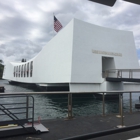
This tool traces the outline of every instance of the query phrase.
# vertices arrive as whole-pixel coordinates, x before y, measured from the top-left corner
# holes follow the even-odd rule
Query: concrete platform
[[[116,127],[117,126],[121,124],[120,118],[118,118],[117,119],[116,114],[112,115],[102,116],[87,116],[81,117],[83,116],[77,117],[75,117],[75,118],[71,120],[58,119],[48,120],[44,120],[40,122],[46,127],[49,128],[49,132],[47,133],[42,133],[38,135],[36,134],[25,135],[10,137],[5,138],[1,138],[1,140],[57,140],[69,137],[80,135],[107,130],[110,129],[115,129]],[[93,140],[125,140],[135,138],[140,136],[140,129],[136,129],[136,130],[129,131],[121,133],[96,138],[90,139]],[[140,112],[136,112],[131,114],[127,113],[124,114],[124,125],[127,126],[138,124],[140,123]]]

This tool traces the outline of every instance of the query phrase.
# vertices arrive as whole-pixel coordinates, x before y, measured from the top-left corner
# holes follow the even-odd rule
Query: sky
[[[41,50],[56,34],[53,28],[53,12],[56,17],[61,23],[64,27],[74,18],[97,25],[111,28],[115,29],[131,31],[133,32],[136,49],[138,57],[139,65],[140,63],[140,5],[138,5],[120,0],[118,0],[113,7],[110,7],[86,0],[0,0],[0,58],[5,62],[6,60],[11,61],[21,61],[23,57],[28,61],[40,52]]]

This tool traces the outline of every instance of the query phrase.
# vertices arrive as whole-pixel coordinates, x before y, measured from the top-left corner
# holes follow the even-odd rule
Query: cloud
[[[43,46],[45,46],[50,39],[54,37],[53,22],[53,12],[63,25],[64,27],[74,18],[75,18],[98,25],[102,26],[116,29],[133,31],[134,36],[136,45],[137,52],[140,57],[140,31],[139,33],[140,25],[140,6],[138,5],[119,0],[116,3],[113,7],[106,6],[86,0],[73,0],[69,1],[65,0],[25,0],[21,1],[17,0],[5,0],[0,2],[0,59],[14,61],[19,61],[23,58],[27,58],[25,59],[28,60],[32,58],[39,53]]]

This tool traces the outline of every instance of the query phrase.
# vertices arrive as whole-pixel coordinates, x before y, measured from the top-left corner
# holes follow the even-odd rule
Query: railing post
[[[119,93],[119,114],[115,116],[119,118],[121,117],[121,96],[120,98],[121,95]]]
[[[129,78],[132,78],[132,70],[130,68],[129,73]]]
[[[103,116],[105,116],[105,96],[103,92]]]
[[[105,70],[105,78],[109,77],[108,76],[108,70]]]
[[[27,94],[26,99],[26,119],[28,119],[28,113],[29,109],[28,111],[29,107],[29,98]]]
[[[119,128],[125,127],[124,124],[123,116],[124,118],[123,113],[123,95],[124,94],[120,93],[120,108],[121,106],[120,110],[121,109],[120,111],[121,115],[120,113],[121,117],[121,125],[117,126]]]
[[[33,106],[32,110],[33,108],[32,113],[32,127],[34,127],[34,97],[32,95],[32,108]],[[28,96],[28,100],[29,102],[29,98]]]
[[[130,91],[130,113],[132,113],[132,93]]]
[[[122,92],[120,98],[121,96],[121,103],[120,101],[121,105],[120,104],[121,107],[121,126],[123,127],[124,126],[123,117],[123,97]]]
[[[120,78],[121,76],[121,71],[119,70],[117,70],[117,78]]]
[[[73,118],[72,113],[72,94],[70,92],[68,95],[68,119],[72,119]]]

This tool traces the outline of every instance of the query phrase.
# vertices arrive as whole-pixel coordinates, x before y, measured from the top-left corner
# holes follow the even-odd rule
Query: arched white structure
[[[118,90],[123,89],[123,82],[118,82],[114,83],[105,81],[103,77],[103,72],[107,69],[137,69],[139,68],[137,56],[133,37],[133,33],[129,31],[124,31],[106,28],[91,24],[75,19],[74,19],[63,29],[51,40],[47,44],[37,56],[30,60],[26,62],[19,62],[21,63],[13,62],[7,62],[4,70],[3,79],[6,79],[12,81],[27,83],[35,83],[40,85],[43,84],[47,86],[52,85],[62,85],[69,84],[69,91],[88,91],[111,90]]]

